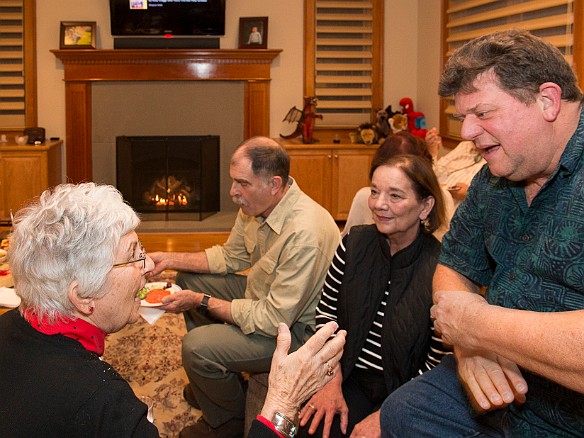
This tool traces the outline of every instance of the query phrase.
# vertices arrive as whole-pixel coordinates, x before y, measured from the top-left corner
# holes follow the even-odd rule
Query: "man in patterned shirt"
[[[459,208],[443,241],[442,252],[434,278],[434,304],[431,315],[445,342],[453,345],[456,359],[447,357],[434,369],[398,389],[383,403],[381,423],[384,437],[417,436],[584,436],[584,241],[584,117],[582,113],[582,94],[574,74],[558,49],[524,31],[512,30],[481,37],[465,45],[450,58],[442,77],[439,91],[442,96],[454,96],[456,110],[462,122],[462,137],[474,142],[488,163],[479,173],[471,185],[466,200]],[[483,297],[480,293],[484,285],[487,289]]]

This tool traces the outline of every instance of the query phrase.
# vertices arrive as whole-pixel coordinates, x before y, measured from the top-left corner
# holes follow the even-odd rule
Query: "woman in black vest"
[[[374,219],[374,225],[354,226],[339,246],[326,278],[321,299],[316,312],[317,328],[332,320],[338,322],[340,328],[347,331],[345,349],[340,363],[341,371],[305,404],[300,413],[300,436],[314,436],[345,437],[353,432],[360,436],[380,436],[379,409],[386,396],[398,387],[439,362],[442,348],[439,340],[431,350],[432,328],[429,311],[432,303],[432,278],[438,259],[440,243],[432,234],[445,220],[444,204],[439,184],[427,158],[411,155],[398,155],[381,160],[377,156],[372,165],[371,192],[368,203]]]

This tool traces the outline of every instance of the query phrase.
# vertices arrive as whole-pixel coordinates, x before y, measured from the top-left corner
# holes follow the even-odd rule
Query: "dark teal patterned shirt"
[[[584,309],[584,118],[581,112],[579,125],[561,157],[559,166],[540,191],[529,206],[522,185],[492,175],[486,165],[475,177],[468,192],[466,200],[461,204],[452,220],[450,232],[443,239],[440,263],[453,269],[479,284],[487,286],[486,297],[489,303],[509,308],[543,312],[552,312]],[[526,404],[519,408],[511,407],[509,413],[514,436],[584,436],[584,395],[567,389],[548,380],[522,370],[529,386]]]

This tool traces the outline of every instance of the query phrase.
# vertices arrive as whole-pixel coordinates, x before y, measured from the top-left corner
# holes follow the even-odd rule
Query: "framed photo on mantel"
[[[60,49],[95,49],[96,47],[95,43],[96,37],[96,22],[61,22],[60,33]]]
[[[267,49],[268,33],[268,17],[240,17],[239,30],[239,49]]]

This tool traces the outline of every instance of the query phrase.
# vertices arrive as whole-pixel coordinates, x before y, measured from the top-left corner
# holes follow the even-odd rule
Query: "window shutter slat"
[[[317,88],[317,93],[322,96],[338,96],[340,92],[345,96],[370,96],[372,93],[370,89],[357,89],[349,88],[321,89]]]
[[[484,5],[491,3],[494,3],[499,0],[469,0],[463,1],[458,2],[454,5],[450,5],[446,12],[450,14],[472,8]]]

